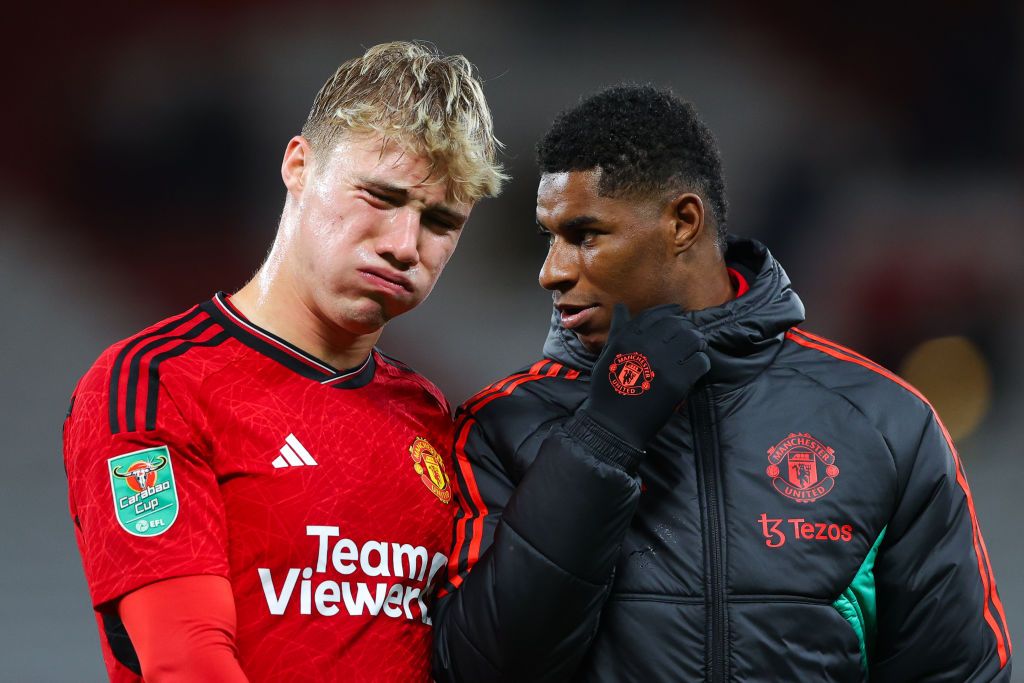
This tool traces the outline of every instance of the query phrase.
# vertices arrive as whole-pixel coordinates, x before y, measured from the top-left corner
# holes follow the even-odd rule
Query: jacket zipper
[[[721,519],[719,457],[711,404],[710,389],[700,388],[690,395],[691,418],[694,429],[697,467],[701,484],[700,495],[706,527],[704,531],[708,577],[706,583],[705,605],[711,618],[706,636],[706,681],[713,683],[724,683],[727,679],[728,665],[727,632],[728,628],[725,595],[724,570],[724,543]]]

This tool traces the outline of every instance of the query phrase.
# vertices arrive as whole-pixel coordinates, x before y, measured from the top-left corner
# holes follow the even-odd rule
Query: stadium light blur
[[[900,370],[900,375],[921,391],[933,405],[955,441],[972,435],[983,420],[991,405],[992,384],[991,373],[988,361],[973,342],[963,336],[953,336],[933,339],[920,344],[907,355]]]

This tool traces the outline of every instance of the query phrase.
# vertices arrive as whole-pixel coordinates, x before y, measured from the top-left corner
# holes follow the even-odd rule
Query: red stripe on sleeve
[[[510,395],[520,386],[528,382],[558,376],[566,367],[546,359],[533,365],[528,372],[513,375],[483,390],[465,403],[463,417],[458,426],[455,444],[455,464],[466,484],[467,491],[458,490],[463,517],[456,522],[453,548],[450,556],[448,578],[453,589],[462,584],[464,574],[468,573],[479,559],[482,541],[484,520],[488,512],[472,471],[472,466],[465,449],[471,429],[476,422],[472,415],[495,399]],[[466,542],[468,530],[469,548],[465,566],[460,565],[461,554]],[[579,376],[579,371],[568,371],[566,379],[574,379]],[[466,493],[478,512],[474,514],[467,502]],[[542,372],[548,363],[552,365]]]
[[[475,412],[498,397],[511,395],[515,389],[525,382],[557,375],[563,366],[556,363],[544,374],[539,374],[542,367],[552,361],[544,360],[533,365],[528,372],[513,375],[500,382],[491,389],[480,392],[464,404],[464,408],[471,412]]]
[[[1001,669],[1007,663],[1007,650],[1006,645],[1009,641],[1008,631],[1004,634],[1006,619],[995,585],[994,575],[981,532],[972,495],[957,451],[947,430],[930,402],[914,387],[901,378],[864,357],[851,351],[842,351],[833,347],[832,343],[817,336],[829,345],[814,342],[799,336],[790,331],[785,336],[799,345],[820,351],[840,360],[857,364],[885,377],[913,394],[928,406],[941,430],[954,460],[957,481],[966,496],[972,527],[972,540],[978,563],[978,569],[984,592],[983,616],[995,635]],[[1002,622],[1002,627],[996,622],[989,607],[990,601],[994,604]],[[807,332],[801,331],[806,336],[810,336]]]
[[[551,361],[544,359],[534,364],[530,369],[525,372],[511,375],[489,385],[472,396],[463,403],[463,408],[470,409],[474,403],[487,396],[497,391],[499,391],[511,381],[524,377],[535,375],[539,372],[542,367]]]
[[[468,416],[462,423],[455,444],[455,463],[469,491],[460,491],[460,501],[465,515],[458,523],[456,531],[456,544],[450,561],[449,580],[454,588],[462,583],[462,574],[470,571],[478,559],[479,555],[484,519],[488,511],[478,487],[465,448],[471,429],[476,420]],[[465,568],[459,566],[462,548],[465,543],[466,528],[472,522],[472,533],[470,537],[470,546]],[[475,515],[464,500],[467,492],[476,510]]]
[[[884,368],[880,364],[853,350],[828,339],[812,333],[797,327],[793,327],[790,331],[798,333],[805,339],[829,346],[829,347],[853,357],[857,358],[879,368]],[[919,395],[916,389],[911,389],[915,395]]]
[[[511,395],[518,387],[527,382],[539,380],[554,375],[528,375],[520,377],[510,384],[503,390],[495,392],[479,401],[479,402],[468,409],[473,413],[475,413],[494,400],[501,397]]]
[[[543,367],[550,361],[547,359],[543,359],[539,361],[532,366],[531,367],[528,372],[531,374],[535,374],[540,372]]]
[[[506,387],[512,380],[523,377],[539,374],[542,368],[551,361],[544,359],[534,364],[529,370],[524,373],[515,374],[493,385],[495,390],[500,390]]]

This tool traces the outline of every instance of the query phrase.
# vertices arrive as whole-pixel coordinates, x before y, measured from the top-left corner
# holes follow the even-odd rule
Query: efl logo
[[[823,522],[810,522],[802,518],[792,518],[784,520],[780,518],[768,518],[764,512],[758,520],[767,547],[772,548],[782,547],[787,541],[786,529],[790,530],[794,540],[805,541],[826,541],[846,543],[852,541],[853,529],[852,525]]]
[[[807,433],[791,434],[767,451],[770,464],[765,473],[772,478],[773,487],[784,496],[801,503],[809,503],[817,500],[832,491],[840,470],[835,464],[835,452]],[[825,465],[824,479],[819,477],[818,461]],[[779,467],[784,462],[785,472]]]
[[[621,395],[630,396],[639,395],[650,388],[652,380],[655,376],[646,356],[638,352],[624,354],[617,354],[614,360],[609,366],[608,378],[614,390]]]

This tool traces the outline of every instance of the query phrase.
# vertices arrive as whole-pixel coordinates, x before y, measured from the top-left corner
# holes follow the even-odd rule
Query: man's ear
[[[281,168],[282,179],[289,193],[297,198],[302,192],[304,187],[308,181],[308,175],[311,171],[313,158],[311,148],[307,139],[300,135],[296,135],[290,140],[286,148]]]
[[[689,250],[697,241],[700,236],[704,231],[704,210],[702,202],[699,196],[691,192],[687,192],[679,195],[670,201],[668,206],[674,226],[674,234],[673,245],[677,255]]]

